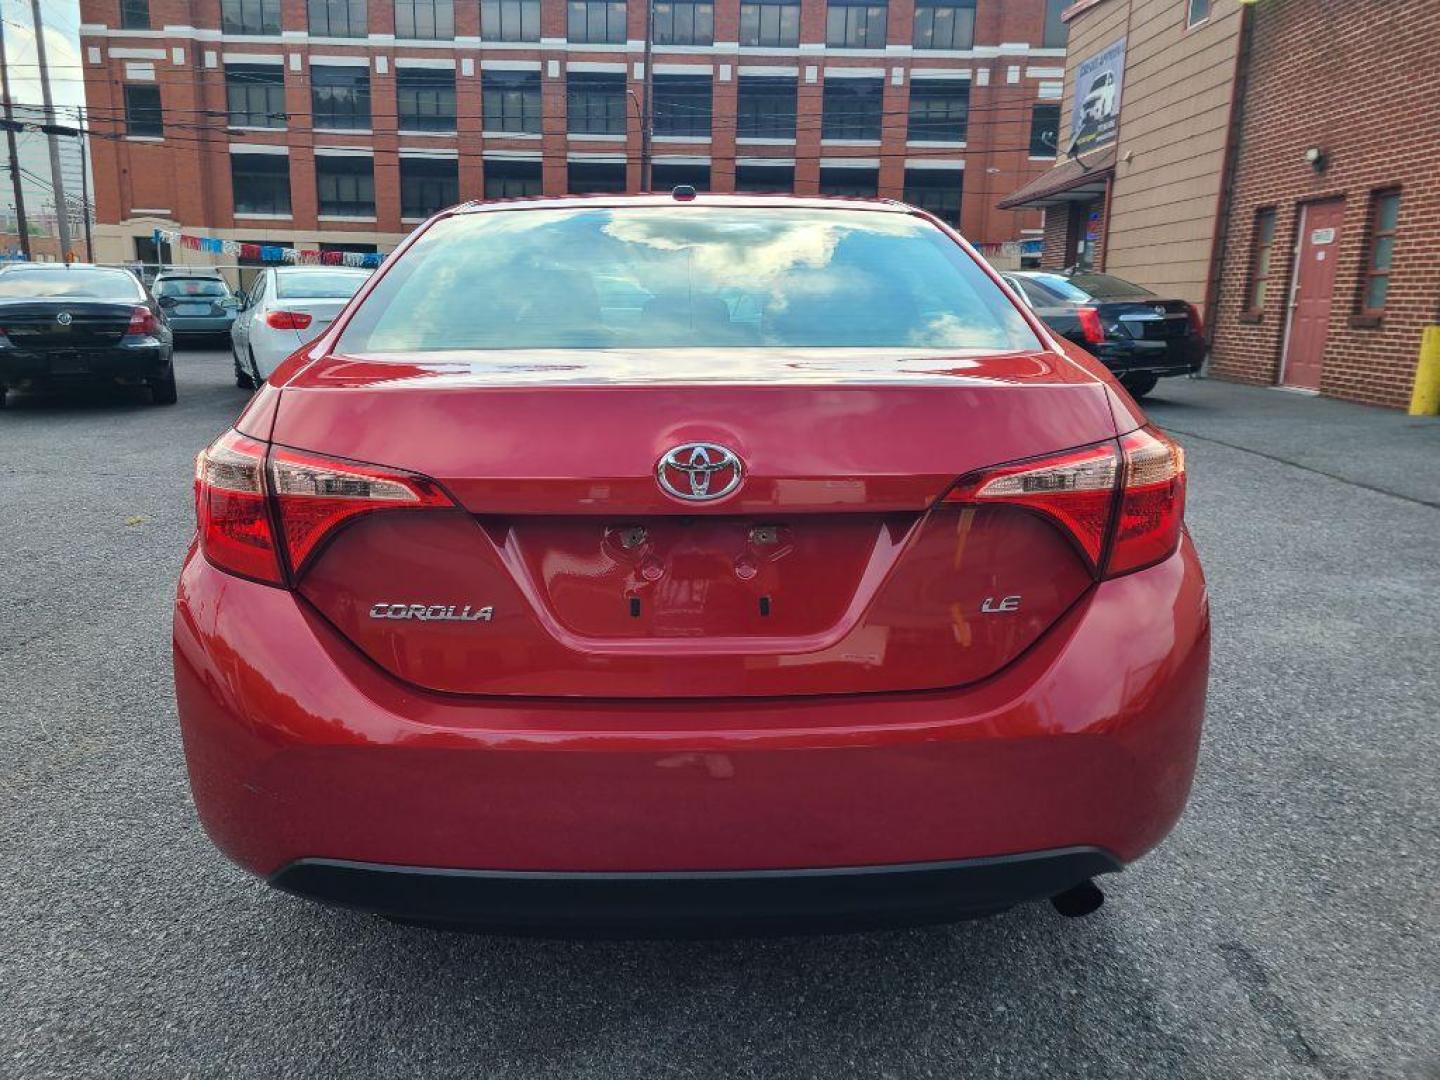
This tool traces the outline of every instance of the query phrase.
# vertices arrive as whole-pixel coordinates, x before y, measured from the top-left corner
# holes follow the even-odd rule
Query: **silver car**
[[[227,302],[232,295],[230,288],[217,272],[199,269],[192,271],[163,271],[154,278],[152,291],[164,312],[171,329],[176,335],[229,334],[235,315],[233,306]]]
[[[285,358],[322,333],[373,271],[340,267],[286,267],[263,269],[239,300],[239,308],[230,331],[237,386],[258,387]]]

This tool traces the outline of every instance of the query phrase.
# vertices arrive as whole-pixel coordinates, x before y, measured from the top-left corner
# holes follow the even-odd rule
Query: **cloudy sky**
[[[41,0],[52,94],[62,122],[74,123],[75,109],[84,103],[80,45],[78,40],[79,0]],[[38,118],[38,109],[23,108],[27,105],[39,106],[41,98],[30,0],[0,0],[0,17],[4,21],[5,54],[8,62],[11,92],[18,120]],[[27,209],[38,211],[51,201],[48,158],[44,135],[27,133],[19,135],[21,167],[30,175],[24,177]],[[73,140],[61,140],[68,194],[79,195],[79,155]],[[0,173],[0,206],[13,210],[13,192],[7,176]],[[8,164],[4,141],[0,138],[0,160]]]

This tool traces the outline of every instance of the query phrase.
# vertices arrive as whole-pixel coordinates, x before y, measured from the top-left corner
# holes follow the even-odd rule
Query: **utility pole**
[[[16,137],[8,74],[8,65],[5,54],[4,31],[4,20],[0,17],[0,91],[3,95],[3,108],[9,159],[9,170],[13,185],[17,224],[21,249],[26,261],[30,261],[32,256],[24,205],[23,185],[21,180]]]
[[[654,0],[646,0],[646,24],[643,57],[643,94],[641,144],[641,190],[649,192],[652,188],[653,81],[652,64],[652,45],[654,34]]]
[[[88,132],[88,124],[83,109],[77,108],[77,125],[79,129],[76,137],[78,141],[80,153],[80,168],[82,221],[85,241],[87,262],[94,262],[88,183],[88,156],[87,152]]]
[[[65,197],[58,138],[54,132],[47,134],[47,140],[55,205],[58,236],[62,261],[67,261],[70,253],[70,234],[68,212],[68,203]],[[44,113],[44,123],[52,126],[57,123],[51,93],[40,0],[31,0],[38,70]]]

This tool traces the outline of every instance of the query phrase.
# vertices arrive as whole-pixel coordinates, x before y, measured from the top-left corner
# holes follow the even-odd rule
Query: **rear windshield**
[[[1069,280],[1071,284],[1082,290],[1094,299],[1118,299],[1154,296],[1152,292],[1138,285],[1107,274],[1078,272],[1070,275]]]
[[[135,275],[123,270],[56,266],[18,269],[0,273],[0,298],[42,298],[55,297],[129,301],[145,299]]]
[[[1022,316],[972,258],[942,232],[919,218],[887,212],[776,207],[706,207],[692,206],[493,211],[454,216],[437,222],[390,268],[347,325],[338,347],[349,354],[459,350],[564,348],[569,349],[780,346],[787,347],[931,347],[1009,351],[1041,347]]]
[[[293,299],[321,299],[332,298],[347,299],[353,296],[369,275],[358,273],[342,273],[307,272],[294,274],[277,273],[277,294],[280,298]]]
[[[217,279],[163,279],[155,282],[154,291],[157,296],[166,296],[179,297],[186,296],[209,297],[224,297],[230,294],[225,284]]]

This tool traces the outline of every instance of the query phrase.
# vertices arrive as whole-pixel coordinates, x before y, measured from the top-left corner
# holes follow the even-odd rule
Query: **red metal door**
[[[1286,386],[1319,390],[1323,354],[1327,337],[1341,226],[1344,215],[1344,199],[1305,205],[1302,211],[1298,258],[1290,301],[1290,318],[1281,380]]]

